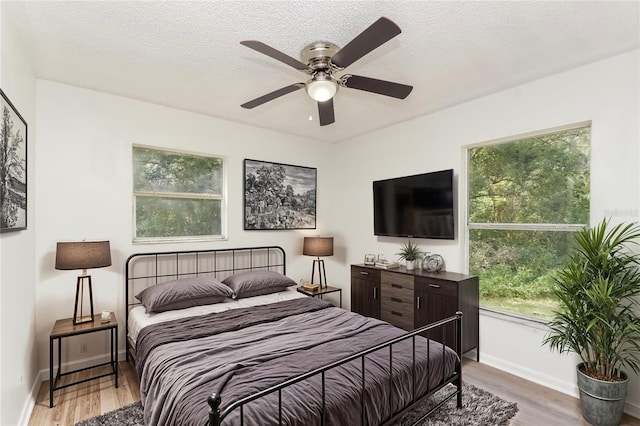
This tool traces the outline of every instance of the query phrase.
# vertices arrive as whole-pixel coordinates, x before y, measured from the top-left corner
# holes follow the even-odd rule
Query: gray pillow
[[[214,278],[204,277],[192,277],[167,282],[151,286],[147,288],[135,296],[142,304],[145,308],[147,313],[155,313],[186,308],[195,306],[219,303],[234,295],[230,288]]]
[[[264,270],[256,270],[237,273],[221,281],[233,290],[233,298],[237,299],[267,294],[284,291],[287,287],[297,285],[293,280],[281,274],[274,271]]]

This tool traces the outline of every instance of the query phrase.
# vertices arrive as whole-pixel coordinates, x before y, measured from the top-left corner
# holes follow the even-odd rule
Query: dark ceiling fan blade
[[[405,99],[411,92],[413,88],[412,86],[366,77],[354,75],[346,75],[341,78],[341,84],[348,88],[356,89],[375,93],[400,99]]]
[[[336,54],[332,56],[331,61],[334,65],[340,68],[345,68],[353,63],[362,57],[401,33],[400,28],[393,22],[385,17],[381,17],[340,50]]]
[[[320,126],[323,126],[331,124],[335,122],[334,107],[333,102],[333,98],[323,102],[318,102],[318,107]]]
[[[303,83],[295,83],[295,84],[288,86],[282,88],[267,94],[248,102],[241,105],[242,108],[251,109],[282,96],[300,89],[306,85]]]
[[[286,64],[292,67],[301,71],[306,71],[311,70],[309,66],[303,63],[298,60],[283,53],[259,41],[251,40],[246,41],[240,41],[241,44]]]

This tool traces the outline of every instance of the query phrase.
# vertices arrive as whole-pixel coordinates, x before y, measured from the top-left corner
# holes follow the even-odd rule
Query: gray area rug
[[[454,397],[419,425],[428,426],[505,426],[509,424],[510,420],[518,411],[517,404],[503,400],[488,392],[469,384],[463,383],[463,406],[460,410],[456,408],[456,398]],[[74,426],[143,426],[143,411],[140,401],[116,410],[78,423]],[[442,396],[451,392],[450,388],[445,388],[406,414],[397,424],[402,425],[409,425],[441,400]]]
[[[467,383],[463,382],[463,407],[458,409],[456,405],[456,397],[452,398],[429,417],[418,424],[424,426],[507,426],[518,411],[517,404],[503,400],[489,392]],[[412,424],[431,408],[438,404],[445,397],[455,390],[454,385],[448,385],[405,415],[395,424],[404,426]]]

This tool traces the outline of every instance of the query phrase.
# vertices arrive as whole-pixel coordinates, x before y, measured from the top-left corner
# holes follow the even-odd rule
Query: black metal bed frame
[[[327,371],[352,361],[359,359],[361,368],[361,387],[360,392],[362,425],[366,424],[365,395],[365,374],[366,356],[380,350],[389,349],[389,378],[390,390],[393,374],[393,364],[392,349],[394,344],[411,339],[413,351],[412,386],[412,400],[407,406],[384,421],[382,425],[390,425],[422,401],[449,384],[453,384],[456,388],[413,423],[416,424],[426,418],[455,396],[458,408],[462,408],[461,329],[462,312],[458,312],[453,316],[414,330],[408,333],[324,366],[302,374],[234,402],[221,411],[220,407],[222,400],[221,395],[213,393],[207,399],[210,408],[208,422],[209,426],[221,426],[221,422],[234,410],[239,409],[241,426],[244,424],[244,405],[272,393],[278,392],[278,410],[279,424],[282,425],[282,389],[314,376],[320,375],[322,384],[322,402],[320,414],[320,424],[325,425],[325,375]],[[286,254],[280,246],[264,246],[262,247],[160,252],[154,253],[137,253],[128,257],[125,264],[125,274],[126,358],[128,362],[130,354],[135,362],[135,356],[128,338],[128,324],[129,310],[138,304],[130,291],[137,280],[152,280],[156,284],[181,277],[208,274],[212,274],[217,278],[219,273],[232,274],[240,271],[261,269],[278,270],[282,273],[286,274]],[[442,382],[432,389],[428,388],[424,395],[416,395],[416,337],[436,328],[443,327],[451,323],[455,324],[458,360],[452,375],[446,377],[443,370]],[[153,271],[142,275],[133,275],[132,266],[139,260],[151,261]],[[211,255],[213,262],[213,269],[200,269],[200,258]],[[175,270],[168,273],[159,273],[161,263],[175,262]],[[227,263],[217,270],[218,258],[226,257]],[[186,267],[181,264],[181,260],[190,259],[192,264]],[[426,358],[430,361],[430,345],[426,345]],[[442,351],[444,355],[446,346],[442,343]],[[272,255],[277,259],[271,263]],[[427,371],[431,368],[428,360]],[[393,395],[389,392],[390,401]],[[227,266],[230,258],[231,266]],[[266,253],[266,263],[263,257]]]
[[[209,274],[216,278],[222,279],[220,274],[227,276],[241,271],[267,269],[276,271],[286,275],[286,254],[283,248],[279,246],[262,246],[255,247],[219,249],[136,253],[129,256],[125,263],[125,321],[126,361],[132,356],[135,362],[135,357],[131,343],[128,338],[129,326],[128,322],[130,310],[141,303],[135,299],[134,284],[139,281],[145,281],[151,284],[156,284],[185,277]],[[135,262],[147,262],[148,270],[144,274],[136,275],[134,270]],[[174,268],[171,272],[162,273],[159,266],[172,264]],[[212,267],[208,268],[205,259],[212,263]]]
[[[433,389],[428,388],[426,393],[420,397],[416,397],[416,385],[415,362],[416,348],[415,339],[418,335],[438,327],[442,327],[454,321],[456,325],[457,348],[461,348],[461,325],[462,313],[457,311],[456,315],[425,326],[403,335],[324,366],[292,378],[284,382],[243,398],[231,404],[221,412],[219,408],[222,400],[220,395],[213,393],[206,399],[210,407],[209,414],[209,426],[220,426],[225,417],[236,409],[240,410],[240,424],[243,425],[244,419],[243,406],[250,402],[275,392],[278,392],[278,403],[279,425],[282,425],[282,389],[316,375],[321,375],[322,389],[322,406],[320,414],[320,424],[325,425],[325,372],[351,361],[361,359],[361,385],[360,392],[362,425],[366,425],[365,394],[365,365],[366,355],[389,347],[389,383],[391,388],[393,367],[392,348],[393,344],[412,338],[413,357],[412,382],[412,402],[383,423],[383,425],[390,425],[408,411],[450,383],[457,388],[447,395],[437,404],[413,423],[414,425],[425,419],[455,396],[457,397],[457,407],[462,408],[462,381],[461,361],[457,362],[454,374],[448,377],[443,374],[442,382]],[[427,344],[427,359],[429,359],[430,346]],[[442,349],[444,354],[446,346],[442,343]],[[458,359],[462,355],[458,349]],[[389,400],[393,395],[389,391]]]

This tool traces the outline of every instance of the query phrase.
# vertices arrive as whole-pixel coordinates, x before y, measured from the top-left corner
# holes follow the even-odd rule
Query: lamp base
[[[75,325],[94,321],[94,311],[92,293],[92,284],[90,275],[82,275],[77,278],[76,294],[73,319],[73,324]],[[88,282],[89,299],[90,309],[90,316],[83,315],[84,289],[84,284]]]
[[[314,283],[316,264],[318,269],[319,281],[320,279],[319,285],[321,289],[327,287],[326,274],[323,260],[319,258],[313,260],[311,284],[315,284]]]
[[[74,318],[73,323],[74,325],[86,323],[90,322],[94,322],[94,318],[91,316],[86,316],[82,317]]]

